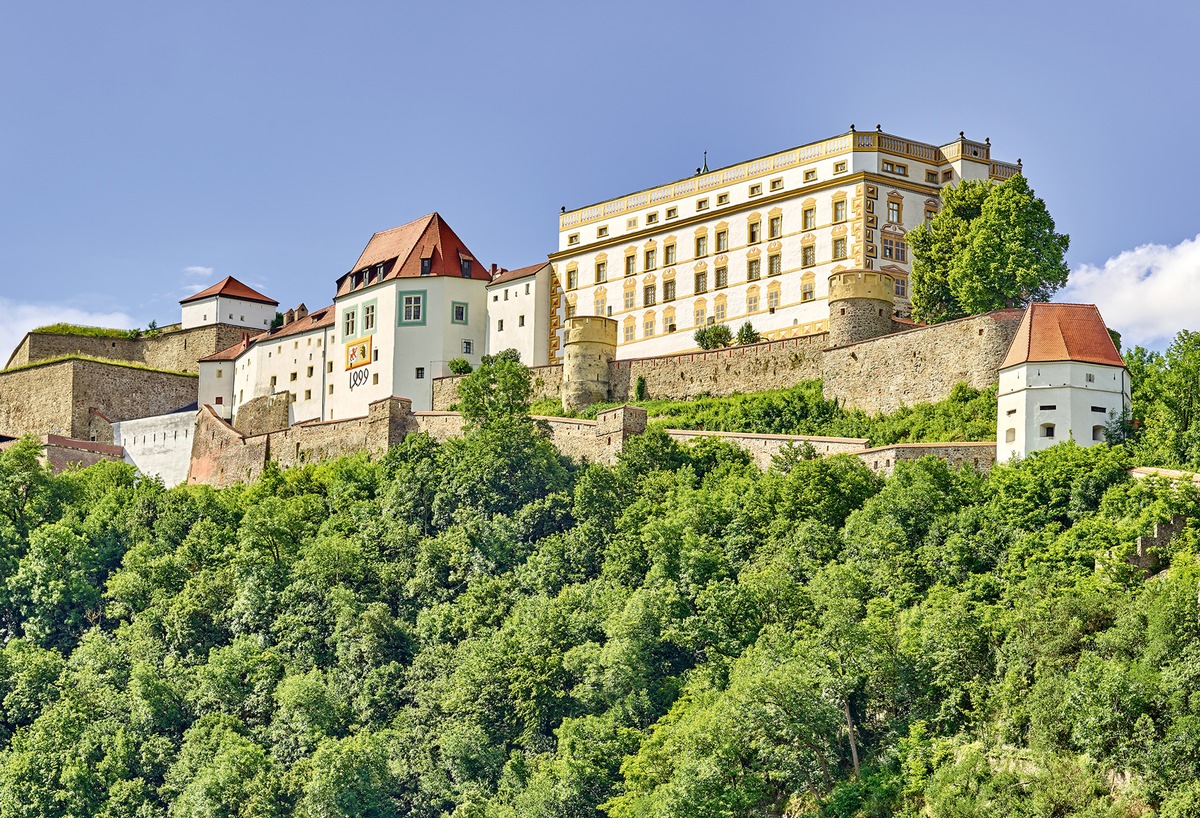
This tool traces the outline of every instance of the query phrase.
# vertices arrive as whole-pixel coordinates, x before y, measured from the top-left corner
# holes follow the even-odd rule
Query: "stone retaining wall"
[[[182,330],[175,326],[163,329],[158,336],[133,339],[121,337],[99,337],[70,334],[34,332],[26,335],[11,355],[5,368],[10,368],[69,355],[80,355],[136,363],[160,369],[182,372],[197,373],[199,359],[231,346],[242,339],[245,328],[221,324]]]
[[[912,443],[896,444],[850,452],[875,472],[888,476],[892,474],[898,462],[915,460],[931,455],[948,462],[953,468],[965,465],[981,471],[988,471],[995,465],[996,453],[996,443],[988,442],[932,443]]]
[[[823,457],[836,454],[857,453],[869,442],[865,439],[855,439],[807,436],[737,433],[667,429],[668,436],[681,443],[688,444],[705,437],[713,437],[729,442],[742,448],[748,452],[757,466],[764,470],[770,468],[773,458],[787,448],[809,443],[818,455]]]

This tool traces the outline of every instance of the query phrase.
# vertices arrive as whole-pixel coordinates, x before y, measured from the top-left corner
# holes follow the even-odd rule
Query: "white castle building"
[[[845,271],[869,270],[885,274],[894,290],[895,312],[907,315],[910,262],[905,233],[937,213],[941,188],[966,180],[1004,180],[1019,172],[1021,166],[992,160],[990,143],[959,138],[941,146],[900,138],[879,131],[859,132],[851,132],[710,172],[704,167],[691,177],[566,212],[559,217],[559,248],[550,256],[558,285],[552,306],[551,360],[561,360],[563,319],[577,315],[608,316],[619,322],[618,358],[654,356],[694,349],[693,330],[714,323],[728,323],[734,331],[747,319],[768,340],[827,331],[830,275]]]

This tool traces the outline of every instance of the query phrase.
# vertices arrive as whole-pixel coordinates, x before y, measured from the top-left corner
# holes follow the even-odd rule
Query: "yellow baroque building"
[[[878,130],[863,133],[852,128],[847,133],[713,171],[702,169],[692,177],[561,213],[558,250],[549,257],[553,267],[551,335],[548,340],[551,362],[561,362],[565,318],[588,315],[609,317],[617,322],[617,358],[647,357],[695,350],[694,330],[707,325],[725,322],[734,332],[748,320],[765,340],[828,332],[830,275],[859,269],[887,273],[894,285],[893,309],[898,316],[907,316],[910,261],[905,233],[938,212],[940,190],[961,180],[989,179],[1002,181],[1020,172],[1020,165],[992,160],[990,141],[976,142],[963,137],[939,146],[896,137]]]

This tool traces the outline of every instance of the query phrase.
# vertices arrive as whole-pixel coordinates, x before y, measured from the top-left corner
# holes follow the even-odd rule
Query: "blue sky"
[[[1200,164],[1189,156],[1200,115],[1193,62],[1200,10],[1186,3],[641,3],[412,4],[379,2],[4,3],[0,37],[0,307],[10,319],[0,336],[6,351],[28,326],[57,318],[132,325],[177,321],[179,297],[230,273],[288,304],[329,304],[335,278],[351,265],[371,234],[437,209],[482,259],[511,268],[543,259],[555,246],[558,207],[572,207],[689,175],[707,149],[711,168],[844,132],[851,123],[929,142],[990,137],[996,158],[1023,161],[1027,176],[1070,241],[1074,283],[1062,296],[1096,303],[1127,340],[1159,347],[1200,315]]]

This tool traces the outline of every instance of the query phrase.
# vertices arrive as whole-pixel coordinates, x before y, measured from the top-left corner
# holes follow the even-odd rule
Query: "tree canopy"
[[[1046,301],[1067,282],[1068,270],[1064,257],[1069,245],[1069,236],[1055,232],[1055,225],[1042,199],[1036,197],[1023,175],[1017,174],[998,186],[988,181],[966,181],[942,190],[942,208],[932,220],[908,232],[906,237],[912,250],[911,300],[915,319],[933,323],[1007,307],[1022,307],[1033,301]]]

